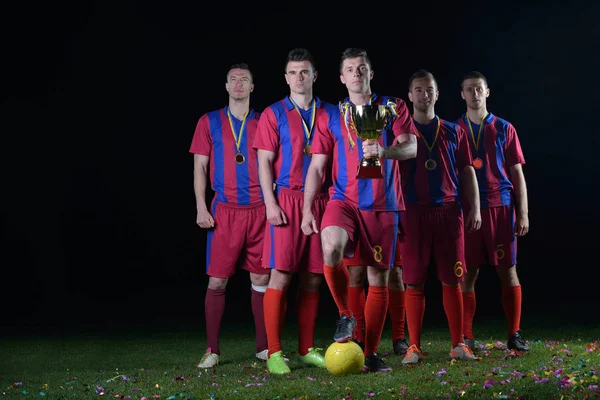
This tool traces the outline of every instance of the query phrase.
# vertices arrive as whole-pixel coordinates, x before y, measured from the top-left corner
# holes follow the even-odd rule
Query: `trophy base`
[[[357,173],[356,178],[359,179],[379,179],[384,178],[381,169],[381,165],[359,165],[357,169]]]

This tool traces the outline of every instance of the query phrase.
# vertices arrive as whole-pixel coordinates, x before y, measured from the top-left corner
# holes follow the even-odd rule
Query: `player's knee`
[[[222,290],[226,289],[227,284],[228,280],[227,278],[222,278],[214,277],[210,276],[208,284],[208,288],[211,290]]]

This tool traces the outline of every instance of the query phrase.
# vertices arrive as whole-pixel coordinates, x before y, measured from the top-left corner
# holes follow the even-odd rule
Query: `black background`
[[[597,249],[600,212],[597,204],[598,92],[599,5],[586,4],[449,2],[444,7],[383,2],[359,4],[334,3],[330,12],[317,3],[282,3],[275,9],[252,4],[194,4],[123,2],[118,6],[103,2],[3,6],[2,178],[1,324],[7,326],[151,323],[158,321],[203,323],[203,304],[207,281],[204,271],[205,233],[195,225],[195,203],[192,182],[193,157],[188,151],[197,120],[203,113],[226,105],[225,74],[231,63],[248,62],[255,74],[252,107],[260,111],[289,93],[282,71],[288,50],[306,46],[316,57],[319,74],[314,94],[335,104],[347,93],[338,76],[339,56],[347,46],[367,49],[375,72],[372,88],[377,94],[397,96],[407,100],[407,80],[414,71],[422,67],[436,75],[441,93],[436,111],[444,119],[455,120],[465,111],[460,95],[460,79],[465,72],[476,69],[486,74],[491,91],[487,109],[515,124],[528,164],[523,168],[528,183],[531,232],[519,242],[519,273],[523,286],[525,314],[560,319],[574,317],[583,322],[597,323],[595,309],[599,279]],[[499,284],[491,269],[485,268],[479,283],[479,314],[502,316]],[[228,301],[240,307],[227,313],[249,317],[248,278],[243,272],[230,281]],[[443,318],[437,281],[428,285],[430,315]],[[324,297],[323,318],[334,318],[331,298]]]

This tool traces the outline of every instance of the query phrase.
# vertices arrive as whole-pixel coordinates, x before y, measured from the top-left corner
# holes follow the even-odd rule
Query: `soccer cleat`
[[[196,366],[198,368],[211,368],[219,364],[219,355],[211,352],[211,347],[208,347],[208,348],[200,361]]]
[[[337,342],[345,342],[352,338],[354,329],[356,325],[356,320],[354,316],[348,317],[343,314],[337,322],[337,328],[333,339]]]
[[[405,339],[404,338],[402,339],[397,339],[393,344],[393,350],[396,355],[405,355],[407,351],[409,346]]]
[[[315,366],[321,368],[326,368],[325,363],[323,355],[320,352],[321,348],[312,348],[312,347],[308,349],[308,353],[304,356],[298,355],[298,360],[301,364],[306,365]]]
[[[286,363],[281,350],[270,355],[267,361],[267,368],[271,374],[282,375],[290,374],[291,370]]]
[[[393,370],[386,365],[379,355],[374,353],[364,358],[366,359],[362,368],[362,373],[377,372],[389,372]]]
[[[464,343],[459,343],[456,347],[452,349],[450,353],[450,357],[453,359],[460,360],[477,360],[470,348]]]
[[[475,351],[475,339],[470,339],[464,338],[464,343],[468,346],[471,351]]]
[[[508,339],[507,346],[508,350],[514,350],[523,352],[525,351],[529,351],[530,349],[521,333],[521,329],[514,334],[514,335]]]
[[[411,345],[407,350],[404,358],[402,361],[403,364],[413,364],[417,363],[420,359],[424,357],[424,355],[422,351],[415,345]]]

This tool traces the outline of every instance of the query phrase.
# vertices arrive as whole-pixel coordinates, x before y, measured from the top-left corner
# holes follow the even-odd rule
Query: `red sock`
[[[313,291],[306,291],[299,289],[297,293],[297,310],[298,332],[299,336],[298,343],[298,352],[301,357],[307,354],[309,348],[314,347],[314,334],[318,310],[319,296],[319,292]]]
[[[226,298],[226,289],[218,290],[207,289],[205,300],[205,314],[207,337],[207,344],[211,349],[211,353],[220,354],[219,341],[219,336],[223,314],[224,314]]]
[[[359,287],[349,286],[349,304],[350,308],[356,319],[356,326],[352,335],[363,344],[365,341],[365,320],[364,316],[365,302],[365,290],[364,285]]]
[[[463,335],[462,331],[463,325],[463,309],[461,289],[460,285],[452,286],[442,285],[443,291],[443,306],[448,320],[452,341],[452,348],[453,348],[463,341]]]
[[[520,329],[522,295],[521,286],[507,287],[502,286],[502,300],[505,313],[507,318],[509,330],[509,338]]]
[[[425,293],[424,289],[413,289],[409,287],[406,290],[405,297],[406,295],[406,313],[410,339],[410,345],[416,345],[420,350],[420,338],[421,336],[423,319],[425,311]]]
[[[260,352],[268,348],[268,344],[265,325],[264,316],[263,306],[264,302],[264,297],[265,293],[259,292],[251,288],[251,306],[254,318],[255,325],[256,339],[256,353]]]
[[[476,309],[476,297],[475,292],[462,292],[463,302],[463,334],[466,339],[474,340],[474,335],[472,330],[472,326],[475,313]]]
[[[391,319],[392,333],[392,341],[395,342],[396,340],[405,338],[405,325],[406,311],[405,290],[394,290],[388,289],[389,297],[389,311]]]
[[[365,344],[365,355],[369,355],[377,352],[381,337],[387,312],[389,299],[387,287],[369,286],[369,293],[366,300],[365,307],[365,321],[366,325]]]
[[[349,272],[343,261],[341,263],[333,267],[324,264],[324,276],[340,315],[346,315],[347,317],[354,316],[349,306],[348,296],[349,280],[350,282]]]
[[[285,315],[287,300],[286,292],[277,289],[267,288],[264,297],[263,305],[264,311],[264,318],[268,344],[268,354],[269,356],[274,353],[282,350],[280,339],[282,329]]]

